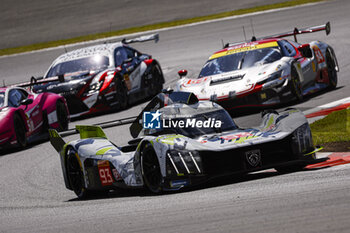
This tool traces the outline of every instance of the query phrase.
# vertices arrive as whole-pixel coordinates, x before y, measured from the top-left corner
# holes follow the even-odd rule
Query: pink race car
[[[34,94],[20,87],[0,87],[0,149],[14,146],[18,146],[22,148],[32,141],[36,139],[40,136],[46,133],[48,128],[51,128],[59,130],[65,130],[68,128],[69,114],[66,102],[63,96],[51,93]]]

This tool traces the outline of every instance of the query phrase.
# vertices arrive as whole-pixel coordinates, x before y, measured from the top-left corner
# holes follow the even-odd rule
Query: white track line
[[[306,115],[311,114],[319,111],[335,107],[343,104],[350,103],[350,97],[347,97],[342,99],[326,104],[322,105],[317,107],[303,112],[305,116]],[[325,116],[317,116],[315,117],[307,118],[309,124],[311,124],[314,122],[324,118]]]
[[[69,48],[71,47],[83,45],[87,45],[95,43],[118,40],[119,41],[124,38],[129,37],[137,36],[146,34],[177,29],[205,24],[229,20],[241,18],[270,13],[274,12],[283,11],[303,7],[316,5],[327,2],[322,0],[322,2],[318,2],[305,4],[294,6],[268,10],[251,13],[240,15],[233,16],[217,19],[209,20],[193,23],[177,26],[164,28],[140,32],[136,33],[126,34],[119,36],[108,37],[95,40],[88,41],[70,44],[54,47],[47,48],[28,52],[21,53],[9,55],[0,56],[0,59],[3,58],[19,56],[29,54],[37,53],[59,49]]]
[[[310,113],[318,112],[318,111],[330,108],[335,107],[342,104],[350,103],[350,97],[347,97],[330,103],[325,104],[309,110],[305,111],[304,112],[305,115],[312,114]]]

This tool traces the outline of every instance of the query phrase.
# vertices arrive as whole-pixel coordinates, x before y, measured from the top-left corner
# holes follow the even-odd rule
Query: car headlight
[[[202,173],[202,165],[201,158],[198,152],[199,151],[177,150],[169,150],[166,154],[167,158],[166,159],[166,165],[167,175],[174,175],[181,176],[187,174],[197,174]]]
[[[278,71],[273,73],[267,76],[268,77],[264,80],[259,82],[258,84],[262,84],[267,83],[271,81],[278,80],[280,77],[281,79],[282,74],[282,70],[280,70]]]
[[[304,154],[314,149],[314,147],[312,137],[311,130],[308,124],[309,123],[306,123],[304,124],[298,128],[293,132],[292,141],[293,152],[296,154]]]

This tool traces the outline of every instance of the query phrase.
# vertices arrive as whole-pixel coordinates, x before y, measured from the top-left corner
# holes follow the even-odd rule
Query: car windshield
[[[225,110],[221,109],[221,110],[203,113],[191,117],[181,118],[183,117],[178,118],[174,118],[164,119],[164,126],[160,129],[155,129],[145,130],[144,134],[149,135],[155,135],[172,134],[176,133],[187,137],[194,138],[204,135],[209,134],[219,133],[230,130],[236,129],[238,128],[230,116]],[[179,127],[179,125],[175,125],[170,123],[170,121],[179,123],[179,122],[183,121],[185,125],[188,121],[188,127]],[[215,121],[220,121],[221,123],[220,127],[215,126]],[[196,122],[202,122],[203,126],[199,128]],[[207,127],[205,125],[207,121]]]
[[[0,107],[3,107],[4,105],[5,97],[5,93],[4,92],[0,92]]]
[[[266,48],[244,51],[245,52],[234,53],[229,55],[223,56],[209,60],[203,67],[199,75],[199,79],[200,78],[207,76],[219,74],[247,68],[251,67],[255,65],[271,63],[280,59],[282,56],[279,49],[276,47],[269,47],[271,48]]]
[[[108,57],[99,55],[95,55],[93,56],[87,57],[69,61],[57,64],[51,68],[46,76],[47,77],[52,77],[64,74],[66,74],[78,72],[95,71],[107,68],[110,64],[109,59]]]

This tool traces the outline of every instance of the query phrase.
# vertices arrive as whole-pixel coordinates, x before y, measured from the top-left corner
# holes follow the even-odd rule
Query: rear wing
[[[92,138],[103,138],[107,139],[107,137],[102,129],[102,127],[97,125],[76,125],[75,131],[79,133],[81,139]],[[64,147],[66,143],[63,139],[61,134],[60,134],[54,129],[48,129],[50,142],[53,147],[54,147],[56,151],[60,153]]]
[[[50,142],[55,149],[56,151],[60,153],[64,147],[64,146],[66,143],[58,132],[54,129],[49,129],[48,132],[49,132],[49,136]]]
[[[293,31],[286,32],[284,33],[267,36],[261,38],[257,38],[260,40],[261,39],[278,38],[281,38],[290,36],[294,36],[294,39],[297,43],[297,35],[300,34],[312,33],[322,31],[326,31],[326,35],[329,35],[331,31],[330,22],[326,22],[328,23],[322,25],[309,27],[300,29],[296,28],[295,27]],[[253,42],[254,40],[254,36],[252,40]]]
[[[92,125],[76,125],[76,127],[62,132],[58,132],[54,129],[49,129],[49,138],[52,145],[55,149],[59,153],[63,148],[66,143],[62,138],[68,136],[73,135],[79,133],[81,139],[93,137],[98,137],[107,139],[107,137],[102,129],[107,128],[124,125],[133,123],[135,121],[136,117],[135,115],[134,117],[130,117],[126,118],[113,120],[101,123],[99,123]]]
[[[297,35],[300,34],[312,33],[322,31],[326,31],[326,35],[329,35],[331,31],[330,21],[325,24],[317,26],[313,26],[305,28],[300,29],[296,28],[295,27],[293,31],[291,31],[283,33],[266,36],[257,38],[254,35],[250,41],[243,41],[239,42],[227,43],[224,45],[223,44],[223,48],[225,48],[244,43],[244,42],[248,43],[254,41],[265,39],[280,38],[291,36],[294,36],[294,39],[297,43]]]
[[[129,44],[139,42],[144,42],[154,40],[156,44],[159,40],[159,34],[150,34],[152,35],[141,36],[136,38],[130,39],[125,39],[125,37],[122,41],[123,44]]]
[[[12,84],[7,87],[23,87],[21,88],[31,87],[35,85],[51,82],[57,81],[61,82],[65,82],[63,74],[58,76],[47,78],[39,78],[31,77],[30,81],[29,82],[25,82],[16,84]]]

